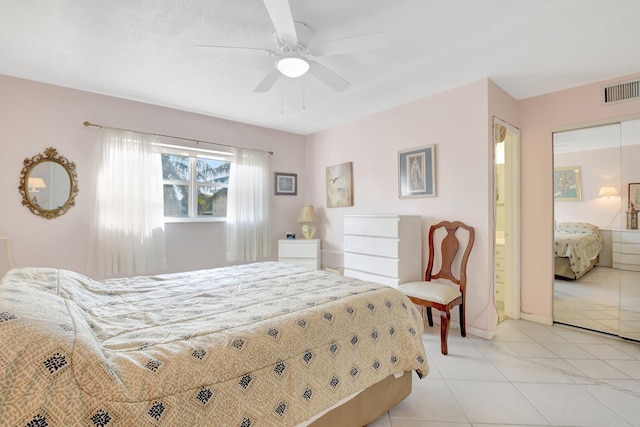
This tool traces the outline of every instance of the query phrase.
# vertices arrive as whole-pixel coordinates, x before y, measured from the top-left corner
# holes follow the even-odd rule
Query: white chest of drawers
[[[496,302],[500,303],[504,303],[505,272],[504,271],[505,263],[504,244],[497,244],[496,247],[495,263],[496,263],[495,279],[496,285]]]
[[[286,262],[302,266],[314,270],[320,270],[320,261],[321,239],[282,239],[278,241],[278,260],[281,262]]]
[[[406,282],[422,280],[424,272],[422,270],[422,220],[420,216],[400,215],[346,215],[344,221],[344,275],[364,280],[377,282],[393,287]]]
[[[612,250],[612,267],[624,270],[640,271],[640,230],[611,230]]]

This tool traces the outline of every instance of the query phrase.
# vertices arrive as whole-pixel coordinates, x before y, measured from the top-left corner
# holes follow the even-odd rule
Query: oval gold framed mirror
[[[29,158],[25,158],[21,172],[19,190],[23,198],[22,204],[28,208],[32,213],[47,219],[55,218],[64,214],[70,208],[75,205],[75,198],[78,192],[76,167],[74,162],[69,162],[65,157],[60,155],[55,148],[49,147],[42,153]]]

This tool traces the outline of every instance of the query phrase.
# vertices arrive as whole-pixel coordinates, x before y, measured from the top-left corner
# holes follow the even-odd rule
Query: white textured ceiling
[[[316,59],[351,83],[349,89],[338,93],[311,76],[296,80],[282,78],[267,94],[252,91],[273,66],[274,60],[269,57],[213,53],[194,46],[200,44],[241,46],[274,49],[273,28],[262,0],[1,0],[0,5],[0,74],[14,76],[304,134],[312,133],[416,99],[488,77],[518,100],[588,83],[615,78],[640,71],[640,24],[640,0],[290,0],[293,18],[312,27],[317,42],[380,32],[386,33],[387,45],[379,49]]]

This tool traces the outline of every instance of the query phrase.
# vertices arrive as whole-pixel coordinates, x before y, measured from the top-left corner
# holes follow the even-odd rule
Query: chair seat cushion
[[[445,305],[461,296],[461,292],[457,289],[451,286],[433,281],[422,281],[420,282],[411,282],[399,285],[398,289],[406,295],[424,300],[431,301]]]

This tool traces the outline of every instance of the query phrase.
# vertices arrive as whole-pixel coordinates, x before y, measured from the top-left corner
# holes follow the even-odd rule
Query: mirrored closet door
[[[555,269],[554,292],[554,321],[593,330],[640,340],[640,232],[627,229],[627,208],[629,204],[629,183],[640,182],[640,169],[632,164],[633,158],[640,159],[640,120],[624,122],[554,133],[553,141],[554,147],[554,255]]]
[[[621,153],[620,158],[622,183],[621,194],[621,214],[620,229],[612,232],[613,261],[612,266],[620,272],[620,318],[619,335],[631,339],[640,341],[640,233],[637,219],[632,229],[629,228],[632,216],[637,218],[637,211],[633,216],[629,210],[631,204],[636,211],[640,206],[640,120],[621,122]]]

